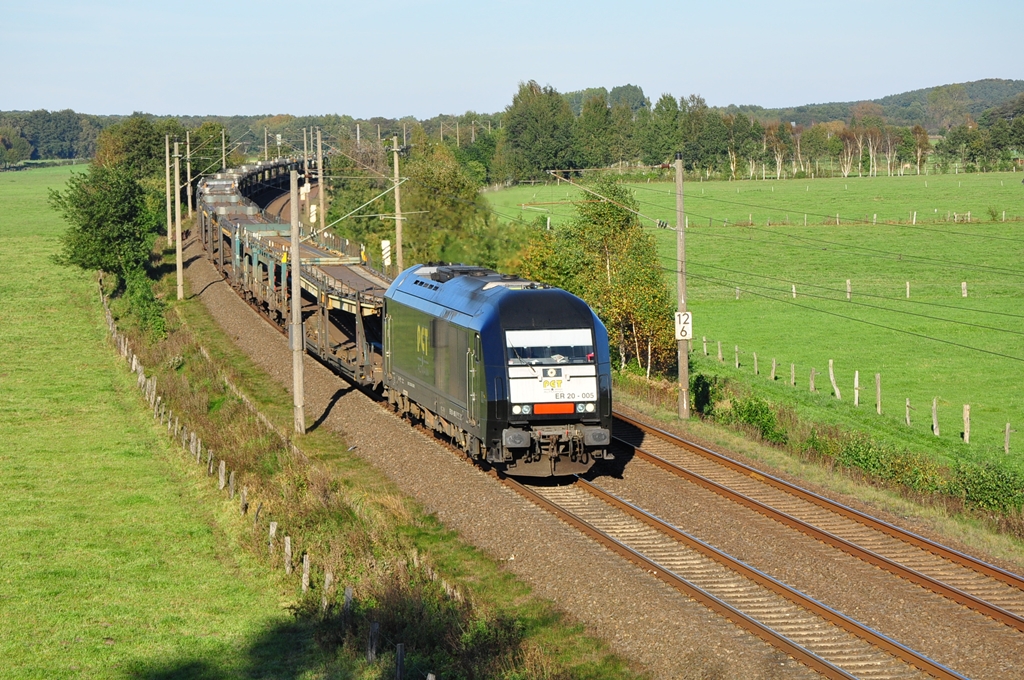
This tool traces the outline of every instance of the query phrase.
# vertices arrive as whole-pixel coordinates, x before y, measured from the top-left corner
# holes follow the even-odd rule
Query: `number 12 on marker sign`
[[[689,340],[693,338],[692,329],[692,312],[675,312],[675,336],[676,340]]]

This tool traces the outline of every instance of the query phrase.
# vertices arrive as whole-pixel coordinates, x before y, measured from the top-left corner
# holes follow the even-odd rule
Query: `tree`
[[[118,276],[124,281],[141,269],[148,260],[157,219],[146,207],[143,189],[134,176],[134,169],[124,165],[109,166],[93,163],[86,173],[74,173],[68,181],[65,191],[50,190],[49,203],[69,224],[69,229],[60,237],[61,249],[57,259],[61,264],[72,265],[88,270],[101,270]]]
[[[14,165],[31,158],[33,152],[33,148],[27,139],[26,139],[16,130],[10,127],[4,127],[0,129],[0,166],[7,167]]]
[[[928,94],[928,112],[934,123],[938,128],[947,130],[966,121],[967,107],[970,102],[966,89],[961,83],[933,88]]]
[[[612,106],[611,113],[611,128],[609,144],[609,154],[612,161],[619,163],[632,160],[638,157],[639,151],[636,143],[634,114],[633,110],[627,102],[621,101]]]
[[[569,104],[551,87],[541,87],[534,80],[527,83],[521,83],[512,103],[506,110],[504,118],[506,133],[507,152],[520,177],[541,177],[547,170],[566,169],[572,165],[573,133],[574,118]]]
[[[608,96],[608,103],[614,109],[617,105],[622,104],[628,106],[632,113],[644,108],[648,108],[650,105],[641,88],[638,86],[629,84],[612,88]]]
[[[674,355],[671,328],[672,297],[661,271],[653,238],[643,230],[635,213],[636,201],[628,190],[605,178],[595,184],[594,191],[609,200],[599,201],[584,201],[577,204],[575,218],[556,231],[554,236],[544,233],[534,239],[523,255],[521,273],[525,276],[558,285],[578,295],[599,313],[617,346],[620,365],[625,366],[632,357],[649,373],[654,365]]]
[[[923,126],[919,125],[915,125],[911,131],[913,135],[917,173],[920,176],[922,164],[927,160],[927,156],[931,153],[931,144],[927,132]]]
[[[574,126],[574,154],[576,162],[581,166],[591,168],[608,166],[610,159],[610,139],[612,127],[611,114],[606,102],[606,97],[594,96],[584,101],[581,114],[576,120]]]

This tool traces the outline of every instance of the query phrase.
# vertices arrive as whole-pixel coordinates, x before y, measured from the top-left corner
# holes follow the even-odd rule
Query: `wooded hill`
[[[272,154],[276,153],[277,134],[283,134],[283,152],[295,151],[295,139],[301,139],[301,128],[320,127],[334,139],[356,138],[357,130],[366,141],[376,141],[378,134],[386,140],[395,135],[406,138],[414,125],[421,125],[429,137],[459,138],[458,148],[477,142],[485,129],[489,132],[503,125],[506,110],[493,113],[466,112],[458,115],[441,114],[422,121],[410,116],[397,119],[380,117],[361,119],[336,114],[300,117],[285,115],[223,116],[159,116],[134,112],[133,116],[84,114],[67,109],[59,111],[0,111],[0,168],[26,160],[92,158],[100,131],[130,117],[141,116],[153,121],[175,117],[185,128],[196,128],[208,121],[223,125],[241,154],[253,154],[262,148],[266,131]],[[964,112],[986,128],[999,118],[1010,119],[1024,111],[1024,80],[986,79],[911,91],[866,102],[836,102],[784,108],[766,108],[755,105],[735,105],[708,108],[723,115],[744,115],[763,124],[784,121],[810,128],[814,123],[842,120],[849,122],[865,104],[877,104],[886,124],[907,127],[919,125],[934,133],[961,124]],[[576,116],[580,116],[585,100],[602,96],[610,109],[622,104],[635,113],[652,109],[652,103],[639,86],[629,84],[612,88],[596,87],[561,94]]]

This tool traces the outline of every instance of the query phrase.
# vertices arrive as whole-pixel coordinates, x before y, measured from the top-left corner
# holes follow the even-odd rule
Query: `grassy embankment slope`
[[[65,225],[46,205],[47,187],[62,188],[70,168],[52,168],[0,175],[0,347],[0,565],[0,675],[7,677],[118,677],[136,672],[205,677],[241,676],[254,672],[300,673],[309,659],[296,638],[292,617],[279,606],[280,583],[230,546],[203,488],[188,483],[181,460],[149,416],[129,374],[109,346],[92,275],[54,265],[49,258]]]
[[[794,404],[799,414],[819,422],[836,423],[915,450],[932,451],[948,462],[959,457],[981,460],[1001,458],[1005,423],[1024,430],[1024,398],[1018,389],[1024,370],[1024,233],[1021,173],[835,179],[690,183],[686,184],[688,295],[696,337],[707,336],[712,360],[702,358],[699,339],[694,346],[696,367],[747,380],[772,400]],[[550,215],[554,226],[570,216],[577,190],[564,186],[521,187],[486,195],[503,216],[530,221]],[[673,184],[633,184],[642,213],[675,223]],[[674,283],[675,232],[654,229],[666,276]],[[843,402],[832,399],[827,373],[828,360],[833,358]],[[883,417],[874,414],[874,373],[882,374]],[[961,440],[963,404],[971,404],[971,440],[968,446]],[[932,436],[930,410],[933,397],[939,398],[940,439]],[[860,370],[862,407],[852,407],[854,370]],[[945,222],[947,212],[963,215],[971,211],[972,224]],[[817,395],[807,394],[810,368],[818,370]],[[779,376],[774,385],[767,380],[772,358],[779,360]],[[910,429],[902,423],[906,397],[914,409]],[[717,340],[723,342],[724,367],[714,361]],[[789,387],[790,363],[796,363],[797,389]],[[1013,435],[1010,452],[1024,450],[1020,435]],[[732,369],[735,345],[740,347],[741,369]],[[754,378],[752,356],[758,353],[760,376]],[[846,279],[852,280],[853,300],[846,300]],[[960,297],[963,281],[968,282],[969,298]],[[912,212],[917,211],[917,227],[910,224]],[[911,299],[906,298],[906,281],[910,281]],[[1012,465],[1024,457],[1011,454]]]

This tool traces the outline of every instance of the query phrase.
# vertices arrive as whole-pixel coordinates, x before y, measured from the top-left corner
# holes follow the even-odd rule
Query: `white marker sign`
[[[693,338],[692,327],[692,312],[675,312],[675,336],[677,341],[682,340],[689,340]]]

